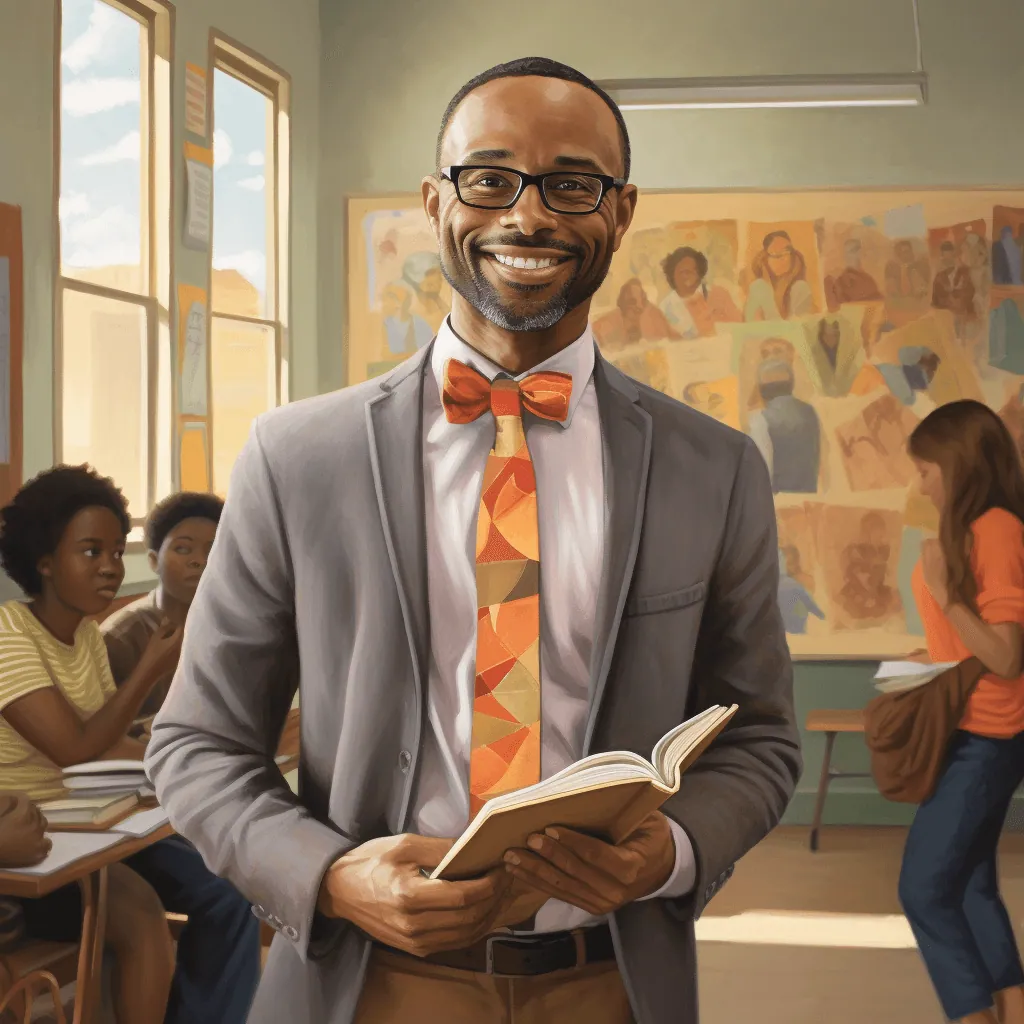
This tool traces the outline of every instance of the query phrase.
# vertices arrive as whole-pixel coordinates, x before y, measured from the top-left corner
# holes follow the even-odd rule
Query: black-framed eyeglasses
[[[515,205],[527,187],[535,184],[544,204],[551,212],[570,215],[586,215],[597,211],[608,190],[625,187],[626,179],[598,174],[570,171],[550,172],[538,175],[532,175],[506,167],[477,165],[455,165],[440,168],[439,175],[453,183],[458,198],[464,205],[484,209],[508,209]]]

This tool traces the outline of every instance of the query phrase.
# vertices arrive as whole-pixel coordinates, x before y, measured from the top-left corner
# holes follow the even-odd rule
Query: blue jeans
[[[164,1024],[245,1024],[260,976],[260,944],[259,923],[251,911],[251,904],[228,882],[214,875],[205,865],[199,853],[183,839],[173,836],[149,847],[124,861],[154,888],[167,911],[189,915],[178,942],[176,967]]]
[[[899,883],[899,898],[945,1014],[952,1021],[993,1006],[996,991],[1024,984],[1024,974],[1011,923],[999,892],[996,859],[998,841],[1012,796],[1024,777],[1024,731],[1009,739],[992,739],[957,730],[950,744],[943,772],[933,795],[919,807],[908,836]]]

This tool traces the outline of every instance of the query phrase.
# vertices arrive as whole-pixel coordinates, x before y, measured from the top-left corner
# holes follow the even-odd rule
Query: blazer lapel
[[[420,723],[425,702],[429,648],[429,629],[422,432],[422,395],[429,364],[432,343],[400,366],[380,384],[381,392],[366,403],[366,419],[371,463],[379,512],[413,663],[415,690],[417,699],[416,720]],[[403,821],[408,807],[404,805],[399,816]]]
[[[617,634],[633,573],[643,522],[651,448],[652,421],[648,413],[638,404],[639,393],[633,382],[597,353],[594,370],[604,451],[604,478],[608,507],[602,580],[597,606],[590,680],[590,702],[582,755],[589,754],[614,651]]]

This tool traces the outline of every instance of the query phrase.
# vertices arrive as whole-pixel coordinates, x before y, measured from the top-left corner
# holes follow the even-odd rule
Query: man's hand
[[[418,956],[469,946],[502,924],[516,921],[499,920],[511,912],[524,920],[533,910],[519,911],[524,904],[521,886],[513,893],[513,878],[500,866],[479,879],[458,882],[427,879],[420,869],[434,869],[450,848],[454,841],[408,834],[371,840],[351,850],[336,861],[325,875],[318,899],[318,909],[328,917],[345,918],[378,941]]]
[[[660,889],[671,876],[675,860],[675,845],[667,818],[660,812],[654,812],[645,819],[633,833],[616,846],[562,827],[548,828],[544,835],[534,834],[528,841],[528,849],[512,849],[505,854],[506,867],[515,878],[532,889],[576,906],[596,916],[604,915]]]
[[[0,868],[14,868],[32,866],[42,861],[51,848],[53,842],[43,834],[47,823],[37,806],[22,793],[4,792],[0,794]]]

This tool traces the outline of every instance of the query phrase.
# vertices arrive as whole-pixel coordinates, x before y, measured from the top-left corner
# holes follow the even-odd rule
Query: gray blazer
[[[321,878],[333,860],[361,841],[406,830],[424,723],[429,637],[421,444],[421,396],[429,365],[429,346],[385,377],[276,410],[258,419],[235,468],[217,538],[189,617],[180,664],[167,700],[156,720],[145,765],[176,830],[195,844],[213,871],[230,879],[255,905],[255,913],[277,930],[250,1019],[251,1024],[348,1024],[353,1017],[371,947],[365,935],[345,922],[327,920],[314,911]],[[765,465],[750,439],[627,377],[599,356],[595,365],[610,512],[585,741],[585,752],[628,748],[645,756],[668,729],[709,704],[739,704],[737,715],[663,808],[691,837],[697,860],[697,887],[683,899],[646,901],[624,907],[611,921],[620,968],[639,1024],[685,1024],[697,1021],[695,918],[740,857],[772,829],[785,809],[801,769],[789,655],[776,598],[779,574],[772,492]],[[293,796],[273,762],[274,750],[296,687],[302,699],[299,797]]]

